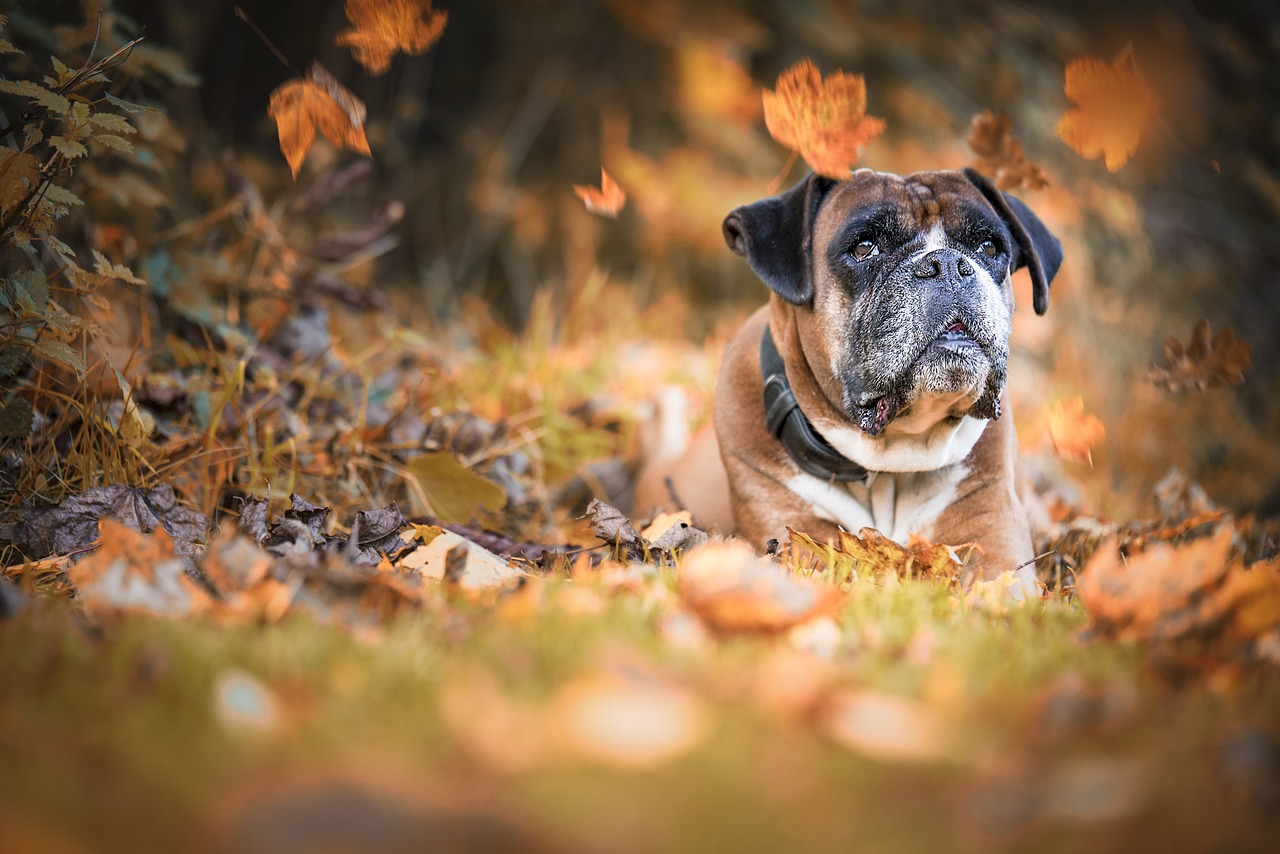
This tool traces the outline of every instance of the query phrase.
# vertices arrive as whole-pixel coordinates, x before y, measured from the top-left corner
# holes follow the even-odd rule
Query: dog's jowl
[[[783,194],[733,210],[723,222],[725,240],[772,291],[769,303],[753,315],[728,345],[714,400],[714,435],[699,436],[689,448],[685,442],[656,439],[637,488],[639,511],[679,502],[706,524],[738,533],[760,547],[794,527],[821,540],[868,526],[904,543],[911,533],[950,544],[977,542],[982,551],[970,567],[982,577],[1017,568],[1033,558],[1028,523],[1015,487],[1016,440],[1004,392],[1014,300],[1011,273],[1029,268],[1036,313],[1047,310],[1049,285],[1063,258],[1060,244],[1030,209],[971,170],[923,172],[904,177],[864,169],[839,182],[813,175]],[[659,424],[654,436],[671,435],[670,424]],[[1019,572],[1027,582],[1035,576],[1029,564]],[[667,411],[658,418],[683,418],[682,413]]]

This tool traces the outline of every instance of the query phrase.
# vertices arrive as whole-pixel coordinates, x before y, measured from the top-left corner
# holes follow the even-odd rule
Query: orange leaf
[[[1137,65],[1131,44],[1126,46],[1113,62],[1091,56],[1078,57],[1066,64],[1064,94],[1077,105],[1062,116],[1056,128],[1058,136],[1082,157],[1091,160],[1103,155],[1107,170],[1114,173],[1123,167],[1136,150],[1143,134],[1156,114],[1158,99],[1150,83]]]
[[[815,617],[833,614],[838,608],[842,598],[840,592],[834,587],[788,574],[772,562],[757,557],[752,549],[741,540],[710,543],[688,553],[681,564],[681,593],[687,605],[709,626],[727,632],[777,632],[786,630]]]
[[[318,63],[313,62],[309,68],[307,78],[296,78],[281,85],[271,95],[268,112],[277,122],[280,145],[295,179],[319,130],[335,146],[343,146],[370,157],[370,150],[363,126],[366,115],[365,105]]]
[[[1238,339],[1230,327],[1224,328],[1210,338],[1210,323],[1202,319],[1194,329],[1191,338],[1186,344],[1171,336],[1166,339],[1164,350],[1166,366],[1152,366],[1148,377],[1154,385],[1172,391],[1188,390],[1203,391],[1209,388],[1240,384],[1244,381],[1244,372],[1251,364],[1252,346]]]
[[[431,0],[347,0],[345,7],[346,14],[353,27],[338,34],[335,42],[340,46],[350,47],[356,59],[372,75],[381,75],[388,70],[392,55],[398,51],[412,55],[421,54],[440,38],[448,19],[447,11],[436,12],[431,9]]]
[[[1194,635],[1214,635],[1220,633],[1238,640],[1251,640],[1276,629],[1280,622],[1280,578],[1276,561],[1260,562],[1246,569],[1240,556],[1231,557],[1233,530],[1224,524],[1214,536],[1178,546],[1161,543],[1122,559],[1114,541],[1103,544],[1080,573],[1077,590],[1096,631],[1117,639],[1166,641]]]
[[[584,185],[573,185],[574,191],[583,201],[589,212],[615,219],[626,202],[628,196],[609,173],[602,166],[601,171],[601,185],[600,189]]]
[[[1078,398],[1059,400],[1046,411],[1046,424],[1055,452],[1059,457],[1087,464],[1092,467],[1091,449],[1105,441],[1105,427],[1097,417],[1084,411],[1082,399]]]
[[[117,610],[149,612],[167,616],[184,616],[208,603],[208,597],[186,574],[184,560],[175,553],[173,540],[162,526],[152,534],[143,534],[109,518],[100,520],[101,544],[91,555],[70,567],[69,576],[86,608],[92,611]]]
[[[866,91],[863,76],[838,71],[823,80],[816,66],[808,59],[784,71],[778,78],[775,90],[763,91],[763,108],[766,125],[771,136],[782,145],[799,153],[817,173],[836,179],[846,178],[861,154],[861,148],[884,130],[883,119],[865,115]]]

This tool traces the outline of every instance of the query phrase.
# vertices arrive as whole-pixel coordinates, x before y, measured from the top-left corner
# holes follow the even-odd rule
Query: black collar
[[[798,405],[786,376],[785,366],[773,340],[769,327],[766,325],[760,347],[761,372],[764,379],[764,398],[765,424],[771,435],[779,439],[792,459],[804,472],[828,481],[847,483],[868,481],[869,471],[838,453],[813,427]]]

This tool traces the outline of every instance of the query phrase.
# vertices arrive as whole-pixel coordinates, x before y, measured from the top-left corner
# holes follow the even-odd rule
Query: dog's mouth
[[[866,392],[846,395],[846,410],[862,431],[872,437],[880,435],[891,421],[908,408],[921,364],[928,363],[936,375],[942,367],[954,375],[957,388],[963,385],[965,376],[972,376],[978,369],[978,362],[987,362],[987,353],[962,318],[956,317],[943,324],[936,336],[927,342],[912,363],[911,369],[889,390],[879,394]]]
[[[940,348],[956,350],[968,347],[980,347],[969,328],[964,321],[957,318],[949,322],[928,345],[926,351],[931,348]]]

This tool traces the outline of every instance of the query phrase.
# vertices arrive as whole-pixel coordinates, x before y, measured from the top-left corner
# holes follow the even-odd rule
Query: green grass
[[[680,851],[1259,850],[1269,828],[1258,804],[1276,780],[1224,768],[1223,740],[1280,721],[1280,690],[1272,672],[1227,665],[1176,689],[1158,675],[1145,648],[1079,641],[1084,616],[1073,603],[1037,603],[1002,614],[959,608],[943,584],[923,581],[855,585],[839,617],[842,641],[826,667],[836,687],[910,697],[945,720],[954,752],[921,762],[875,759],[831,740],[809,715],[772,713],[761,674],[783,674],[787,640],[737,637],[688,648],[666,642],[657,628],[670,606],[618,591],[597,615],[570,614],[556,604],[575,582],[547,580],[543,608],[527,615],[442,599],[394,620],[373,642],[301,615],[267,626],[125,617],[92,629],[68,602],[41,598],[0,628],[0,818],[67,835],[92,850],[147,850],[236,849],[261,814],[282,816],[261,798],[343,784],[417,815],[479,815],[481,828],[506,827],[526,846],[537,840],[555,850]],[[689,753],[647,771],[619,770],[576,758],[555,758],[524,772],[508,773],[465,749],[439,712],[438,694],[466,673],[489,673],[512,708],[542,710],[565,682],[600,671],[634,672],[689,688],[709,712],[709,732]],[[245,671],[266,685],[281,709],[275,727],[264,733],[225,724],[217,713],[216,681],[230,670]],[[463,849],[479,848],[482,831],[466,824]],[[555,723],[531,713],[527,737]]]

